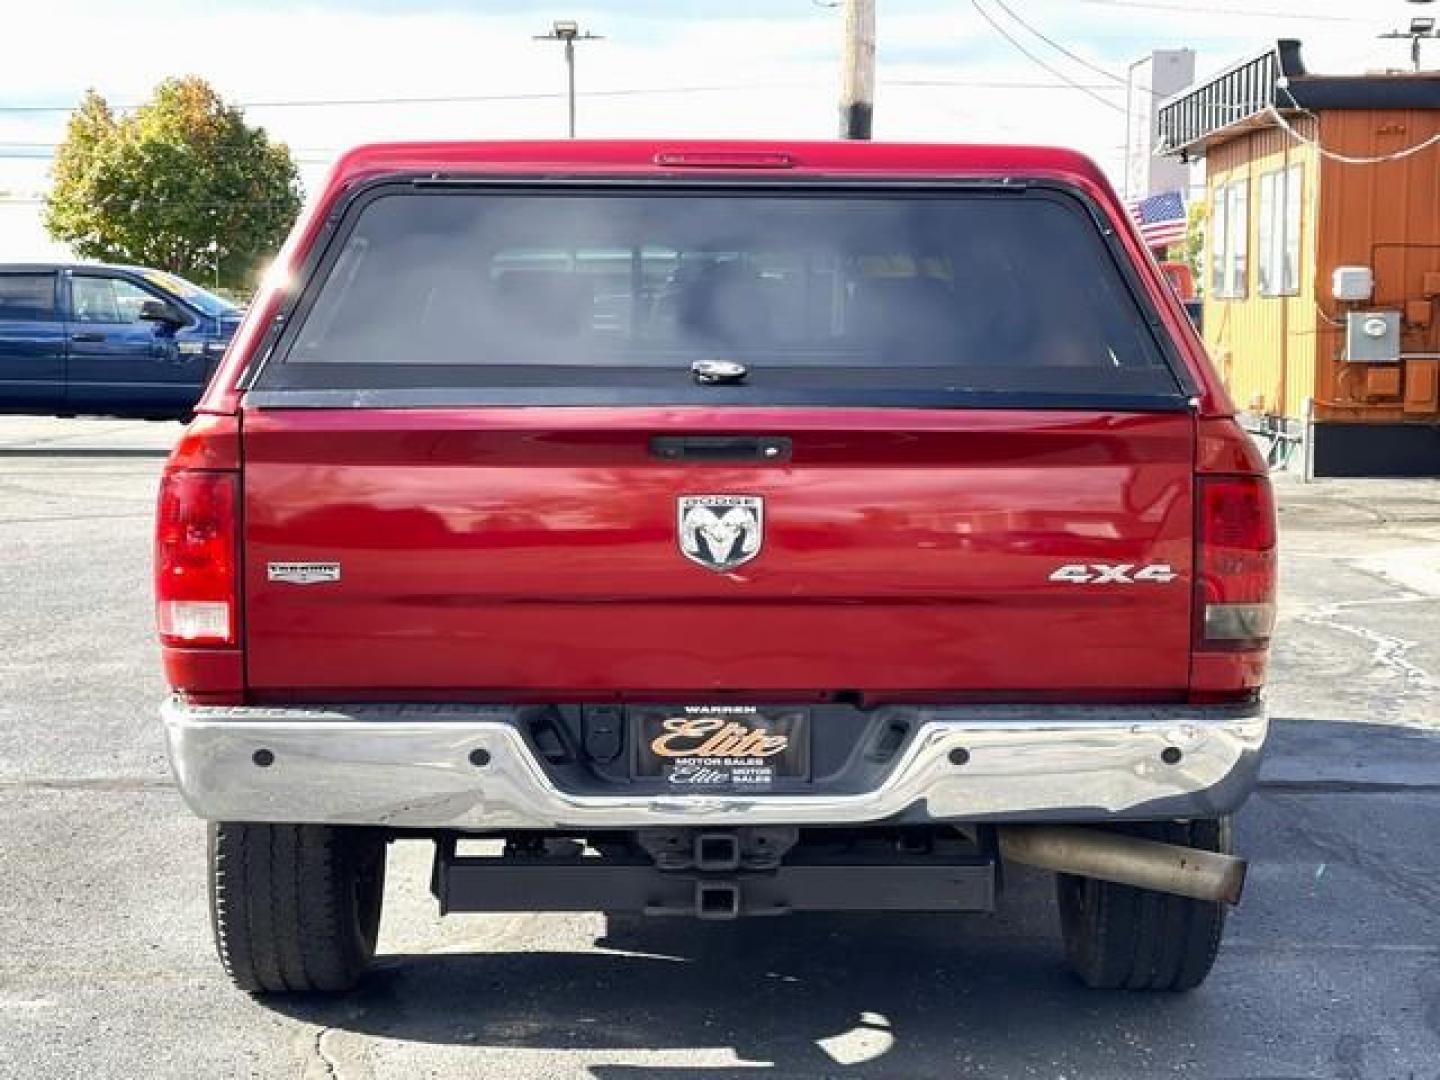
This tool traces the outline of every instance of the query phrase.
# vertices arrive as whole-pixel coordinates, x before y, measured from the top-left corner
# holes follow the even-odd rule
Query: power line
[[[18,140],[0,140],[0,149],[30,149],[53,150],[65,145],[61,142]],[[342,153],[343,149],[339,147],[298,147],[288,146],[292,153],[317,155]],[[212,148],[239,148],[248,147],[253,144],[247,141],[227,141],[208,144]]]
[[[1084,93],[1098,103],[1116,112],[1127,113],[1122,106],[1102,96],[1084,84],[1074,81],[1063,71],[1053,66],[1030,50],[1005,29],[977,0],[971,0],[971,5],[993,29],[1009,42],[1013,47],[1033,62],[1072,88]]]
[[[455,104],[561,99],[567,95],[559,92],[538,92],[524,94],[401,97],[362,99],[323,99],[235,103],[239,108],[324,107],[359,107],[376,105]],[[796,81],[745,84],[662,88],[636,88],[577,92],[579,97],[609,97],[743,91],[752,90],[815,88],[813,83]],[[880,79],[881,85],[935,87],[951,86],[984,89],[1015,90],[1066,90],[1079,88],[1072,81],[1055,83],[976,79],[923,80],[915,79]],[[0,105],[0,113],[66,113],[75,111],[76,105]],[[131,111],[139,107],[134,105],[110,106],[116,112]],[[1085,84],[1086,89],[1104,89],[1100,84]]]
[[[0,141],[0,161],[25,161],[43,163],[53,162],[58,156],[63,144],[57,143],[21,143]],[[291,148],[290,159],[294,164],[302,166],[314,166],[330,164],[344,152],[340,149],[314,148],[299,150]],[[208,149],[222,148],[226,144],[212,144]],[[238,149],[240,144],[230,144]]]
[[[1204,6],[1198,6],[1187,3],[1164,3],[1153,0],[1081,0],[1085,3],[1104,6],[1194,14],[1215,14],[1239,17],[1266,18],[1274,19],[1279,18],[1303,21],[1320,22],[1370,23],[1374,20],[1356,17],[1267,9],[1253,9]]]
[[[1163,99],[1169,95],[1133,83],[1119,75],[1091,62],[1046,34],[1020,16],[1003,0],[994,0],[995,4],[1027,31],[1073,60],[1102,75],[1128,90],[1149,94],[1153,99]],[[1057,89],[1110,89],[1110,87],[1093,84],[1082,84],[1066,78],[1066,85]],[[1206,109],[1223,112],[1242,109],[1246,106],[1213,103],[1201,105]],[[1105,100],[1107,105],[1128,115],[1128,109]],[[1020,47],[1009,35],[1005,35],[1015,46]],[[1033,59],[1039,60],[1026,50],[1021,50]],[[1056,70],[1042,64],[1049,72]]]
[[[1090,70],[1120,85],[1126,85],[1126,79],[1094,63],[1055,40],[1021,17],[1003,0],[995,0],[996,5],[1015,22],[1056,50]]]
[[[1083,84],[1064,77],[1060,82],[972,79],[881,79],[879,85],[902,88],[955,88],[1045,92],[1082,90],[1086,91],[1109,89],[1103,84]],[[0,160],[49,160],[63,144],[58,142],[0,140]],[[673,89],[596,91],[591,93],[598,96],[609,96],[651,93],[675,93],[783,87],[809,88],[811,83],[791,83],[751,84],[742,87],[678,88]],[[539,98],[556,99],[564,95],[551,93],[538,95],[483,97],[427,97],[383,99],[386,104],[399,105],[445,102],[529,100]],[[289,147],[297,164],[324,164],[345,151],[343,147]],[[290,102],[295,105],[336,106],[372,104],[382,99],[333,99],[324,101]],[[0,106],[0,113],[21,111],[46,112],[74,111],[71,106]],[[260,107],[261,103],[242,103],[242,107]],[[131,106],[118,106],[115,111],[123,111]]]
[[[880,85],[891,87],[921,87],[938,88],[949,87],[1012,90],[1053,90],[1068,91],[1080,88],[1101,90],[1109,88],[1102,84],[1076,84],[1072,82],[1032,82],[948,79],[880,79]]]
[[[125,200],[133,208],[161,208],[182,207],[188,209],[226,209],[239,206],[252,207],[267,207],[291,205],[288,200],[275,199],[271,200],[241,199],[225,201],[203,201],[152,199]],[[48,202],[47,197],[36,195],[8,196],[0,193],[0,206],[11,205],[41,205]]]
[[[1071,59],[1117,84],[1126,88],[1127,94],[1132,91],[1149,94],[1151,98],[1158,100],[1168,96],[1149,87],[1138,86],[1120,75],[1094,63],[1052,38],[1016,13],[1004,0],[995,0],[996,4],[1016,22],[1042,41]]]
[[[516,102],[565,99],[568,93],[561,91],[494,94],[380,97],[370,98],[290,99],[264,101],[243,101],[231,103],[236,107],[245,109],[355,107]],[[792,82],[761,83],[596,90],[581,92],[581,97],[617,97],[722,92],[808,86],[812,84]],[[75,105],[0,105],[0,112],[15,113],[66,113],[75,111]],[[141,104],[109,105],[113,111],[124,112],[139,109]]]

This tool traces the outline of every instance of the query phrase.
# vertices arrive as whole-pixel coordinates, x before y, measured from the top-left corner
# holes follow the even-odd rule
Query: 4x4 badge
[[[685,557],[711,570],[724,572],[751,560],[759,553],[763,540],[764,513],[763,498],[756,496],[732,495],[680,496],[677,500],[678,543]]]

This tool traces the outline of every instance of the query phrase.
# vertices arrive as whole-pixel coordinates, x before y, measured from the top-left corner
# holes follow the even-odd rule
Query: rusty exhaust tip
[[[1001,856],[1025,865],[1214,902],[1237,904],[1243,891],[1247,868],[1246,861],[1235,856],[1080,826],[1001,826],[997,831]]]

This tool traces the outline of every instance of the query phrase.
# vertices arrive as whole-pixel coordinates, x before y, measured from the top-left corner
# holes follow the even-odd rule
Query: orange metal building
[[[1440,475],[1440,73],[1324,76],[1306,74],[1296,41],[1285,41],[1166,101],[1157,114],[1161,152],[1205,158],[1208,219],[1203,327],[1210,352],[1240,408],[1271,438],[1277,460],[1295,450],[1313,475]]]

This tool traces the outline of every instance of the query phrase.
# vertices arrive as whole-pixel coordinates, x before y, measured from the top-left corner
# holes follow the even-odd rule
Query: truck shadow
[[[1210,981],[1190,995],[1103,993],[1085,989],[1064,969],[1050,875],[1011,867],[997,915],[806,915],[702,924],[689,920],[611,918],[592,948],[544,951],[545,919],[527,925],[515,948],[464,954],[387,955],[359,991],[337,1000],[271,999],[267,1006],[304,1021],[376,1038],[468,1048],[568,1052],[562,1070],[587,1066],[600,1080],[672,1080],[734,1076],[951,1078],[975,1075],[1159,1075],[1194,1069],[1196,1075],[1330,1075],[1397,1076],[1440,1053],[1440,976],[1433,943],[1440,940],[1440,861],[1434,857],[1431,824],[1440,808],[1440,735],[1404,729],[1305,721],[1279,723],[1260,789],[1239,818],[1239,846],[1252,860],[1251,880]],[[1388,1049],[1370,1034],[1402,1014],[1412,1019]],[[1361,1038],[1367,1058],[1346,1065]],[[1364,985],[1359,999],[1336,988]]]
[[[592,1065],[592,1075],[635,1080],[731,1075],[713,1059],[745,1061],[744,1076],[767,1070],[781,1076],[952,1077],[991,1057],[998,1039],[1022,1059],[1047,1067],[1072,1055],[1076,1017],[1107,1014],[1101,1038],[1143,1016],[1149,1025],[1205,1005],[1203,994],[1190,999],[1093,993],[1064,970],[1047,875],[1013,874],[1001,914],[994,916],[803,915],[723,924],[613,917],[594,951],[386,956],[361,990],[338,1002],[274,1001],[272,1006],[303,1020],[386,1039],[487,1047],[587,1051],[686,1051],[707,1059],[705,1066]],[[1214,1023],[1222,1024],[1224,1009],[1217,1005]]]

